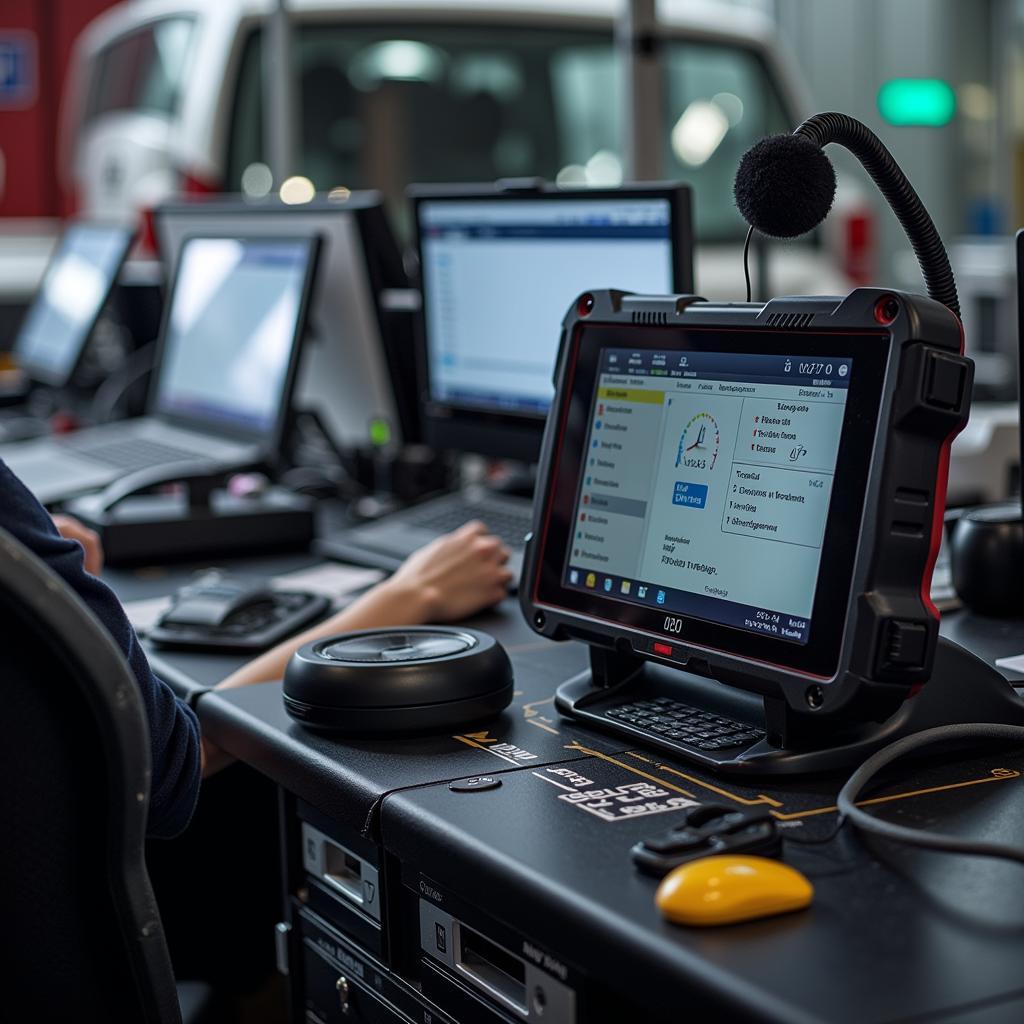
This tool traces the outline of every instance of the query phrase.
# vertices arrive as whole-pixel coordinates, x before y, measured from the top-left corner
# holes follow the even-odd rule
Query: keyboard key
[[[667,741],[706,752],[746,746],[763,738],[764,733],[746,723],[731,720],[723,716],[692,707],[666,697],[657,697],[623,704],[610,709],[605,713],[610,720],[620,722],[647,733],[662,742]]]

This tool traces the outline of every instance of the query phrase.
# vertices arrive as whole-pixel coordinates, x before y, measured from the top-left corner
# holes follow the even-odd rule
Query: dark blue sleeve
[[[104,625],[123,652],[137,680],[149,726],[152,764],[151,806],[146,832],[153,837],[170,837],[182,831],[188,823],[197,798],[201,773],[198,723],[191,709],[176,697],[166,684],[154,676],[135,633],[116,597],[104,583],[84,571],[82,545],[60,536],[47,512],[0,459],[0,525],[66,581]]]

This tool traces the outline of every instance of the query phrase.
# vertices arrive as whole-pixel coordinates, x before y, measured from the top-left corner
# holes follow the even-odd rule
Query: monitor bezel
[[[81,366],[89,342],[111,298],[136,237],[135,230],[121,223],[79,219],[70,222],[63,232],[40,280],[40,284],[31,306],[26,312],[12,346],[12,352],[20,368],[29,380],[36,384],[56,389],[66,388],[72,381]],[[26,324],[34,306],[41,296],[43,287],[61,254],[61,248],[69,232],[78,228],[104,230],[121,234],[122,247],[95,313],[89,320],[83,332],[78,348],[64,373],[54,372],[49,368],[27,361],[19,350]]]
[[[431,391],[422,240],[420,229],[420,206],[427,201],[533,202],[537,201],[651,199],[664,198],[669,204],[672,259],[672,290],[678,294],[693,293],[693,245],[691,188],[686,184],[669,182],[633,183],[611,188],[567,188],[550,184],[502,187],[494,184],[462,185],[411,185],[406,191],[412,207],[413,242],[417,258],[420,301],[415,330],[419,375],[422,385],[422,411],[424,441],[433,448],[536,464],[539,457],[547,414],[497,412],[433,399]],[[552,332],[552,368],[558,345],[557,329]],[[566,307],[576,296],[566,295]],[[509,301],[518,301],[513,291]]]
[[[614,625],[617,635],[634,634],[645,642],[653,637],[712,654],[725,654],[827,681],[839,670],[869,478],[871,474],[892,340],[887,330],[798,330],[686,325],[631,327],[624,347],[622,324],[579,323],[570,339],[563,379],[569,383],[556,411],[559,418],[543,508],[539,510],[537,570],[531,595],[534,606],[567,613],[602,630]],[[650,348],[692,352],[693,346],[679,342],[694,336],[726,347],[705,350],[821,357],[827,342],[830,356],[852,358],[853,364],[812,612],[810,637],[806,645],[698,618],[562,586],[597,375],[599,350],[609,347]],[[665,629],[668,617],[681,621],[681,628]]]
[[[222,233],[195,233],[184,238],[179,249],[163,310],[154,363],[147,398],[147,414],[181,429],[193,430],[242,442],[257,443],[264,452],[280,451],[287,426],[299,362],[302,340],[305,333],[311,294],[321,242],[317,235],[272,236],[240,233],[227,236]],[[288,244],[305,246],[307,251],[300,296],[278,410],[273,425],[267,430],[255,430],[213,419],[170,412],[160,410],[158,404],[159,389],[164,373],[170,321],[181,263],[190,244],[195,241],[218,239],[257,244]]]

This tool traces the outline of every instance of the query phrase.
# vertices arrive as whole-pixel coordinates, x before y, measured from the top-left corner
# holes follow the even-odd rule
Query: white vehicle
[[[404,229],[403,189],[410,182],[487,181],[505,177],[537,176],[567,184],[611,185],[622,180],[621,67],[612,42],[619,0],[291,0],[296,83],[296,171],[319,190],[374,187],[387,195],[400,230]],[[261,57],[265,18],[275,0],[136,0],[111,9],[92,24],[78,42],[63,113],[61,160],[83,215],[134,218],[170,196],[218,191],[264,193],[273,187],[264,146]],[[697,287],[710,298],[743,297],[741,246],[745,229],[732,200],[732,180],[741,154],[764,134],[789,130],[808,111],[768,19],[742,8],[683,0],[663,0],[664,129],[662,178],[688,181],[694,189]],[[844,293],[850,285],[817,240],[772,248],[770,287],[776,293]]]

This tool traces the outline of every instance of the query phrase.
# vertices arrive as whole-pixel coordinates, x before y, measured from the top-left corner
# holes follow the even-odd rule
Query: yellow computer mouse
[[[813,886],[800,872],[776,860],[755,856],[720,855],[707,857],[678,866],[663,879],[656,892],[656,904],[667,919],[675,923],[696,926],[725,925],[794,911],[809,906],[813,896]]]

